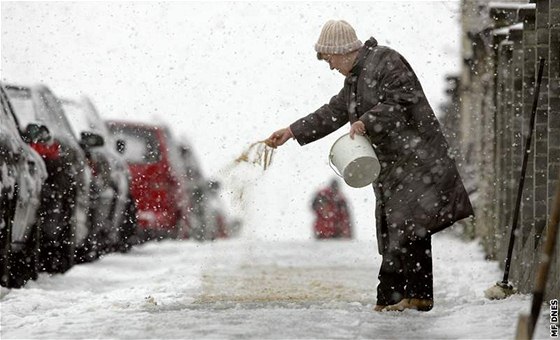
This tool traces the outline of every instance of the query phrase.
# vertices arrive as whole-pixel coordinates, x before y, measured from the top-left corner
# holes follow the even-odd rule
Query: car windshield
[[[118,127],[112,126],[111,129],[114,139],[123,139],[126,143],[125,151],[123,155],[128,163],[142,164],[143,163],[153,163],[159,161],[161,156],[159,147],[159,143],[155,131],[134,127]]]
[[[9,130],[13,131],[17,131],[16,126],[16,122],[15,122],[11,112],[10,111],[8,105],[8,100],[3,90],[0,90],[0,98],[2,110],[2,112],[0,115],[0,123],[2,126],[1,128],[7,127]]]
[[[46,123],[36,116],[30,91],[25,89],[17,89],[11,88],[6,91],[9,97],[14,112],[17,117],[19,124],[20,129],[25,129],[28,124],[33,123],[39,122]]]
[[[73,135],[74,137],[79,138],[79,135],[73,134],[70,124],[65,116],[60,100],[53,95],[50,91],[45,91],[40,93],[43,104],[40,109],[45,111],[44,114],[49,116],[49,120],[57,126],[60,133],[64,134],[68,136]]]
[[[18,120],[20,128],[24,132],[28,124],[32,123],[44,125],[48,128],[53,136],[66,136],[73,139],[75,137],[63,112],[60,103],[58,99],[48,91],[39,91],[37,101],[33,100],[32,90],[27,88],[8,87],[7,92],[15,114]]]

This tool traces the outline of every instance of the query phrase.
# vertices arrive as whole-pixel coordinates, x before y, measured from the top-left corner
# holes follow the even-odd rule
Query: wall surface
[[[550,0],[489,2],[473,0],[462,0],[463,64],[460,75],[448,78],[451,87],[448,91],[451,101],[445,108],[447,112],[443,122],[447,136],[454,151],[473,202],[476,216],[465,228],[466,236],[480,239],[490,259],[499,261],[503,266],[507,256],[512,224],[514,219],[526,140],[529,134],[539,60],[545,58],[544,72],[540,89],[531,146],[528,155],[520,205],[509,279],[521,292],[531,292],[542,251],[560,173],[560,1]],[[560,296],[558,249],[559,240],[551,266],[546,296],[550,298]]]

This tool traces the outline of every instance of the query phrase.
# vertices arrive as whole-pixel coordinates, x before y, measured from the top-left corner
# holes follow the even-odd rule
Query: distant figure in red
[[[329,186],[319,191],[313,200],[312,207],[317,216],[314,226],[314,234],[316,239],[341,238],[352,238],[350,215],[346,201],[339,189],[338,182],[335,178]]]

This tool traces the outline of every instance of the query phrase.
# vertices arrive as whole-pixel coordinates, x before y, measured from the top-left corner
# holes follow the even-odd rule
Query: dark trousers
[[[385,249],[382,255],[382,263],[378,277],[380,282],[377,288],[377,305],[389,305],[397,303],[404,298],[433,299],[433,278],[432,267],[431,234],[423,238],[408,239],[404,246],[399,249]]]

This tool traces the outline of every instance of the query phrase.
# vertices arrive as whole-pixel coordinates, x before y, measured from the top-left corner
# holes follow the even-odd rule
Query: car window
[[[81,132],[85,131],[96,132],[94,128],[90,123],[88,119],[87,114],[83,108],[78,104],[73,102],[67,101],[63,101],[62,105],[67,118],[70,124],[71,129],[76,136],[80,136]]]
[[[168,129],[165,129],[164,132],[165,140],[168,142],[166,147],[168,156],[174,170],[179,174],[183,171],[183,167],[180,154],[175,141],[172,135]]]
[[[93,106],[88,106],[88,104],[83,104],[82,108],[83,108],[89,124],[94,130],[96,132],[103,136],[111,137],[109,131],[99,114]]]
[[[2,125],[3,126],[9,126],[9,118],[10,114],[7,101],[4,97],[3,90],[1,94],[0,93],[1,99],[1,103],[2,111],[0,115],[0,122]]]
[[[2,89],[0,92],[2,112],[0,114],[0,121],[2,133],[10,136],[9,139],[13,144],[16,149],[18,142],[21,142],[20,135],[18,132],[18,128],[17,123],[11,111],[12,111],[7,96]]]
[[[4,93],[4,91],[0,89],[0,98],[2,110],[2,113],[0,118],[3,121],[8,118],[10,114],[8,106],[7,98],[5,98]]]
[[[40,106],[40,110],[45,110],[44,114],[48,116],[48,119],[58,127],[59,132],[65,135],[79,139],[79,134],[74,134],[70,125],[64,113],[60,100],[54,96],[51,92],[47,91],[41,91],[40,96],[44,105]]]
[[[123,155],[127,162],[136,164],[147,163],[153,163],[158,161],[161,159],[160,146],[155,131],[141,128],[131,127],[119,127],[111,126],[110,128],[115,139],[120,139],[125,140],[126,144],[125,151]]]
[[[6,90],[14,112],[17,118],[19,123],[19,127],[22,131],[26,128],[28,124],[40,122],[45,124],[44,120],[38,119],[34,107],[30,91],[26,89],[20,89],[10,88]]]

